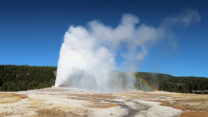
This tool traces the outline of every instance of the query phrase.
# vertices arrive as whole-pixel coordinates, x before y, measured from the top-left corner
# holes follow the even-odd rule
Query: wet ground
[[[8,116],[9,117],[73,117],[175,117],[177,116],[186,117],[190,116],[190,113],[197,113],[198,117],[203,114],[201,117],[208,117],[208,96],[204,95],[183,94],[177,93],[162,92],[158,91],[150,92],[137,91],[109,93],[102,93],[90,91],[74,88],[62,88],[53,87],[49,88],[35,90],[16,92],[0,92],[0,117]]]

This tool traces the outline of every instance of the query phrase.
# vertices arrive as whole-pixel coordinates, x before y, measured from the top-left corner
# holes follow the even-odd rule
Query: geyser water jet
[[[137,71],[139,64],[144,58],[148,53],[148,47],[156,42],[160,39],[167,35],[165,34],[168,27],[174,23],[179,22],[184,19],[181,15],[177,16],[180,18],[171,18],[175,21],[173,22],[170,17],[157,28],[143,24],[139,24],[139,20],[136,16],[129,14],[123,15],[119,24],[115,27],[107,26],[98,21],[95,20],[88,23],[87,26],[70,26],[64,37],[64,41],[61,48],[60,53],[60,57],[58,63],[57,77],[56,79],[55,86],[72,87],[84,88],[85,89],[101,91],[122,91],[134,89],[135,82],[134,78],[127,77],[126,73],[116,72],[117,71]],[[187,17],[191,15],[184,15],[185,18],[193,18],[195,17]]]
[[[116,70],[126,70],[128,69],[135,70],[138,61],[143,59],[147,52],[146,48],[146,44],[149,41],[153,41],[160,37],[160,30],[145,25],[137,26],[135,25],[139,23],[139,20],[136,16],[128,14],[124,14],[122,18],[120,24],[115,28],[110,27],[103,24],[97,21],[92,21],[88,23],[87,27],[79,26],[70,26],[69,30],[65,33],[64,40],[61,48],[56,81],[55,86],[60,86],[69,87],[69,86],[87,89],[102,91],[118,91],[129,90],[134,89],[135,79],[127,77],[124,73],[116,72]],[[122,59],[119,64],[115,61],[118,58]],[[140,51],[137,51],[139,47]]]

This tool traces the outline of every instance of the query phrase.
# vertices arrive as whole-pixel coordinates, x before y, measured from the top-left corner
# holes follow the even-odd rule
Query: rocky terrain
[[[70,88],[53,87],[41,89],[25,91],[13,92],[0,92],[0,116],[3,117],[67,117],[208,117],[208,95],[191,94],[173,93],[158,91],[149,92],[137,91],[124,92],[108,93],[102,93],[91,91],[90,92],[85,90],[74,88]]]

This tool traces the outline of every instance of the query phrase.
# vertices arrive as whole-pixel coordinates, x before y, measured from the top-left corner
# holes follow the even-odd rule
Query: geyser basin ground
[[[182,94],[178,93],[160,92],[161,91],[149,92],[137,91],[117,93],[101,93],[91,92],[75,88],[61,88],[53,87],[43,89],[26,91],[16,92],[0,92],[0,116],[17,117],[81,117],[132,117],[173,117],[177,116],[182,117],[195,117],[197,114],[197,117],[208,117],[208,95]]]

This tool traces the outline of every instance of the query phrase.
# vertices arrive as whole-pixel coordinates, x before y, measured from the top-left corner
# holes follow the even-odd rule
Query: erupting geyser
[[[97,21],[93,21],[88,24],[87,27],[79,26],[70,26],[69,30],[65,34],[64,41],[61,48],[59,61],[58,64],[58,69],[56,81],[55,86],[60,86],[69,87],[69,86],[87,89],[102,91],[117,91],[134,89],[135,79],[131,78],[126,75],[115,71],[118,70],[135,70],[138,61],[143,59],[143,57],[147,54],[146,45],[147,42],[156,40],[159,36],[160,30],[156,30],[155,28],[144,25],[137,26],[135,25],[139,23],[139,19],[135,16],[128,14],[122,16],[121,23],[115,28],[109,27]],[[119,58],[119,64],[115,60]]]
[[[88,23],[86,27],[82,26],[70,26],[69,30],[65,34],[63,43],[60,52],[60,56],[58,64],[57,76],[55,86],[71,87],[75,87],[93,90],[102,91],[121,91],[134,89],[135,79],[126,74],[117,71],[133,71],[137,70],[140,62],[148,53],[148,46],[153,44],[159,39],[165,36],[165,31],[169,25],[183,20],[180,15],[178,19],[171,20],[171,18],[167,19],[157,28],[143,24],[138,25],[139,20],[136,16],[129,14],[124,14],[118,26],[114,27],[107,26],[98,21],[92,21]]]

